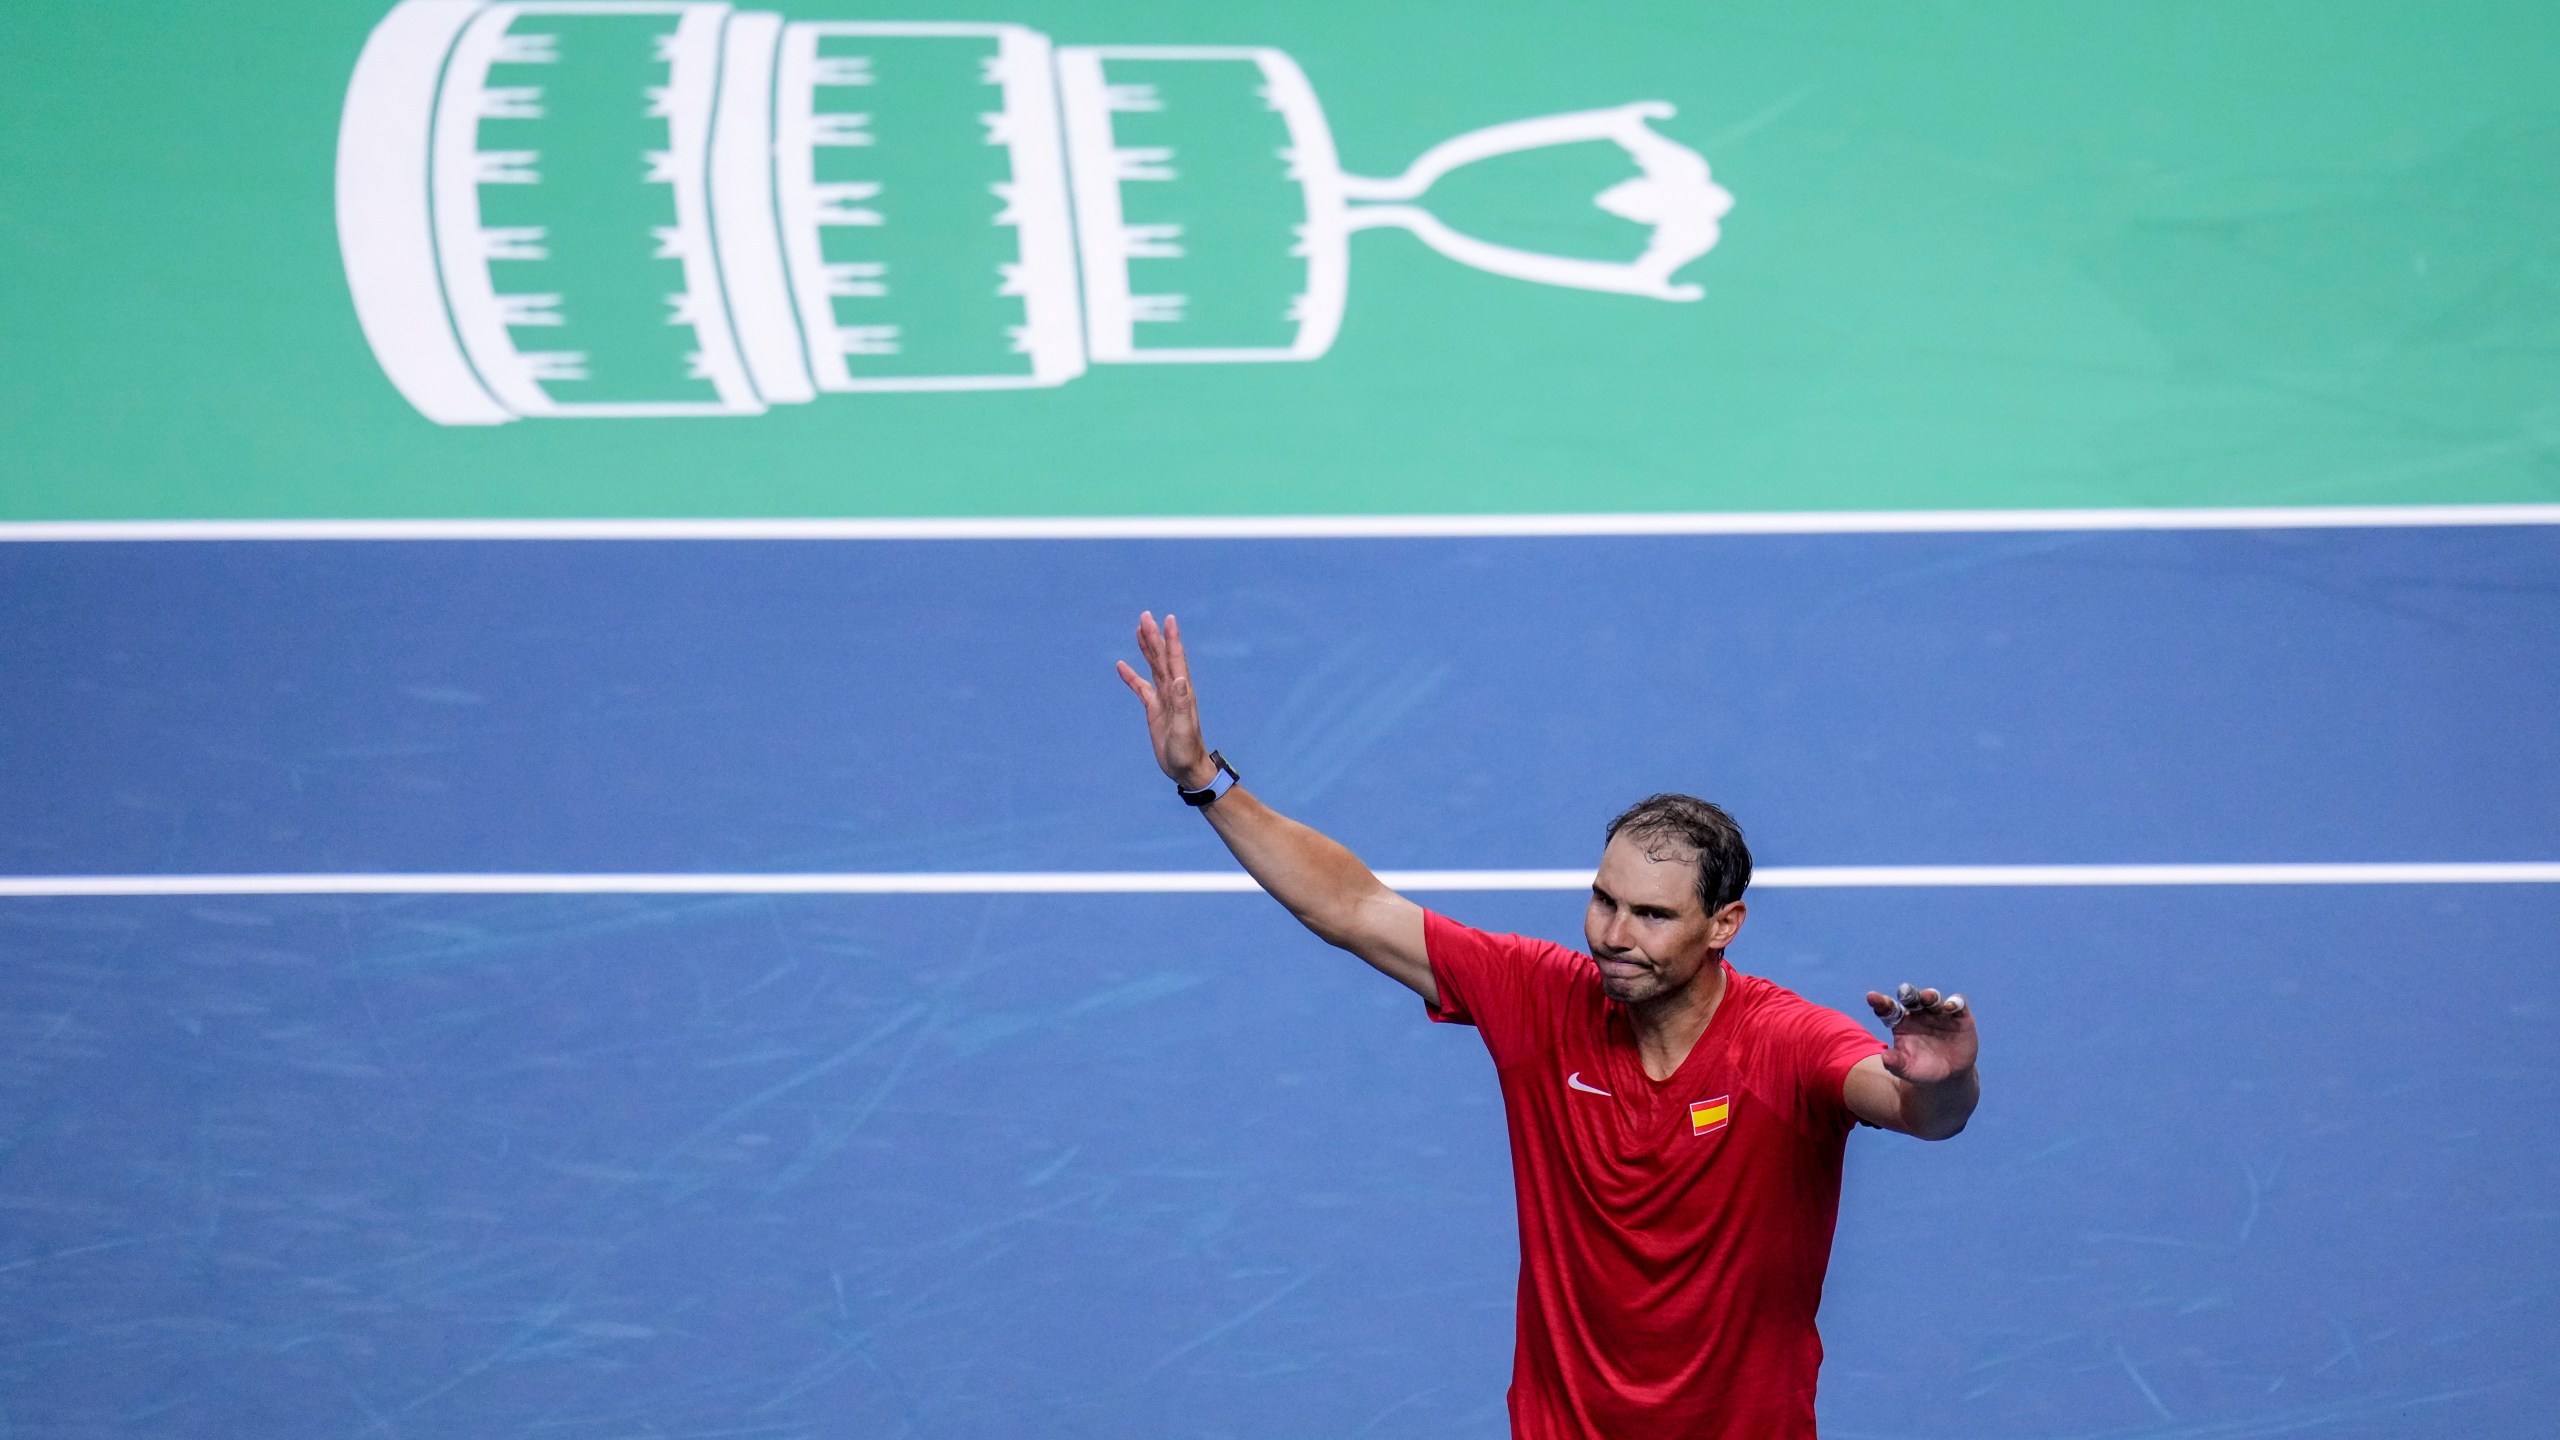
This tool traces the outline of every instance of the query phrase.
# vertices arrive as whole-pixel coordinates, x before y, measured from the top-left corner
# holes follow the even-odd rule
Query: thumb
[[[1116,662],[1117,672],[1124,683],[1141,701],[1151,716],[1156,709],[1157,699],[1154,686],[1138,675],[1126,661]]]

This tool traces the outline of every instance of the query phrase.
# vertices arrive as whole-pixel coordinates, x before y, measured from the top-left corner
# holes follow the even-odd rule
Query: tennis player
[[[1976,1026],[1963,997],[1910,986],[1865,997],[1894,1035],[1888,1048],[1849,1017],[1730,967],[1723,954],[1742,926],[1751,861],[1738,827],[1720,808],[1685,795],[1651,796],[1612,821],[1585,915],[1586,955],[1545,941],[1475,931],[1396,894],[1344,846],[1260,803],[1205,740],[1177,620],[1144,614],[1136,633],[1150,676],[1117,666],[1143,704],[1156,760],[1256,881],[1313,932],[1418,993],[1432,1020],[1476,1026],[1497,1066],[1512,1146],[1521,1257],[1510,1415],[1516,1440],[1812,1440],[1821,1346],[1815,1323],[1835,1225],[1846,1136],[1860,1122],[1935,1140],[1961,1131],[1979,1099]]]

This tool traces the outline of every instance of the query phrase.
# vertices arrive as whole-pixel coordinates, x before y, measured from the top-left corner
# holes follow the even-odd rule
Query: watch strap
[[[1208,756],[1214,767],[1209,783],[1196,790],[1176,782],[1178,795],[1187,804],[1194,807],[1204,807],[1214,802],[1240,781],[1240,776],[1221,753],[1213,750]]]

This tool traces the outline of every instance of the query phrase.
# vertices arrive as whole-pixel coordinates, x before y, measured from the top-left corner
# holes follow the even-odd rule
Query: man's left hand
[[[1877,1017],[1891,1025],[1894,1046],[1882,1059],[1884,1067],[1896,1077],[1915,1085],[1937,1084],[1972,1069],[1978,1057],[1978,1037],[1973,1017],[1963,996],[1903,984],[1892,998],[1871,990],[1866,997]]]

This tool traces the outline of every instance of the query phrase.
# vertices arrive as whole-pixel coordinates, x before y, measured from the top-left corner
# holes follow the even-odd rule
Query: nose
[[[1624,937],[1628,919],[1622,911],[1612,914],[1604,924],[1599,940],[1602,948],[1615,952],[1623,952],[1632,948]]]

